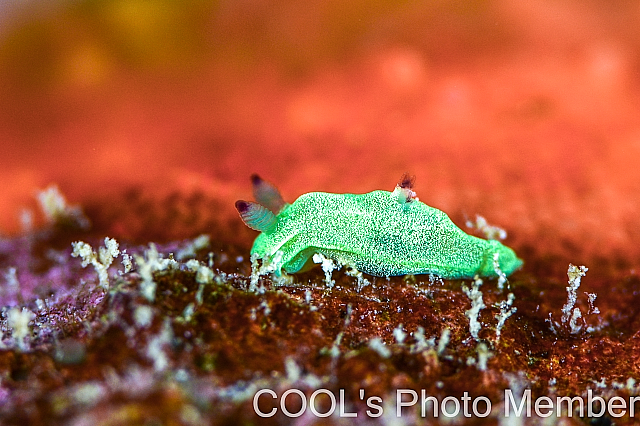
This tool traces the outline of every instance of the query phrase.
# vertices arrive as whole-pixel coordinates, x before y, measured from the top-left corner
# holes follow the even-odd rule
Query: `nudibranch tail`
[[[265,207],[275,214],[278,214],[286,204],[277,188],[272,184],[264,180],[258,174],[253,174],[251,177],[254,197],[258,203]]]
[[[258,203],[244,201],[239,199],[235,204],[237,210],[244,223],[249,227],[257,231],[263,232],[267,232],[275,228],[277,221],[277,219],[273,212]]]

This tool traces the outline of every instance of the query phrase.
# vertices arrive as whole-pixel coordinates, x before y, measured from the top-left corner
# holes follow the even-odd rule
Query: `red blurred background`
[[[639,265],[640,159],[640,2],[550,0],[533,2],[499,0],[443,1],[326,1],[85,0],[77,1],[4,3],[0,28],[0,229],[5,235],[20,231],[20,209],[34,207],[33,193],[55,181],[72,202],[109,200],[127,188],[138,187],[151,194],[172,188],[185,191],[200,189],[221,201],[220,217],[234,215],[233,200],[250,197],[249,174],[257,172],[278,185],[289,202],[305,191],[366,192],[375,189],[391,189],[404,171],[417,175],[417,192],[422,201],[447,211],[458,224],[478,213],[509,231],[508,244],[542,253],[558,253],[576,263],[608,258],[625,271]]]

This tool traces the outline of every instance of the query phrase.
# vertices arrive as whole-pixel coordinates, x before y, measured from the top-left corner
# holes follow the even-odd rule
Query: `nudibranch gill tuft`
[[[318,253],[343,265],[348,265],[368,274],[381,277],[411,274],[433,274],[445,278],[472,278],[477,275],[485,277],[498,277],[495,265],[496,253],[499,270],[508,275],[520,267],[523,263],[510,248],[494,240],[485,240],[467,234],[452,222],[446,214],[419,201],[413,189],[414,178],[405,173],[393,192],[378,190],[364,194],[339,194],[316,192],[304,194],[291,204],[287,204],[274,186],[254,174],[251,178],[256,202],[238,201],[236,207],[245,225],[262,233],[256,239],[251,250],[252,256],[278,264],[272,265],[277,274],[302,272],[313,266],[312,256]]]

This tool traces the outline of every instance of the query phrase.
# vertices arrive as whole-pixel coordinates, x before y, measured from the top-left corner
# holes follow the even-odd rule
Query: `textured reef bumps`
[[[468,393],[471,398],[487,397],[496,409],[490,412],[492,423],[504,423],[505,388],[513,391],[515,398],[529,391],[531,398],[565,396],[585,398],[588,391],[609,401],[640,394],[638,329],[639,281],[636,273],[616,279],[598,277],[598,263],[588,265],[593,274],[584,282],[585,267],[569,267],[569,286],[555,271],[557,259],[531,257],[528,270],[511,278],[511,294],[476,277],[471,283],[418,276],[363,279],[361,272],[330,275],[336,262],[319,253],[313,257],[323,266],[306,274],[279,279],[268,268],[258,277],[244,254],[248,235],[220,219],[207,234],[180,240],[150,242],[149,235],[173,235],[191,216],[178,214],[185,207],[218,213],[209,203],[184,204],[193,197],[187,194],[151,202],[124,195],[121,202],[105,199],[87,211],[92,228],[73,227],[64,215],[46,228],[12,239],[0,239],[0,375],[0,423],[39,425],[62,424],[97,424],[103,419],[120,419],[121,424],[292,424],[279,408],[273,419],[260,419],[251,403],[260,389],[272,389],[280,397],[290,389],[299,389],[307,402],[322,388],[344,399],[344,411],[359,414],[352,424],[386,424],[395,417],[398,390],[432,395],[440,401]],[[376,395],[384,401],[384,416],[376,420],[366,415],[368,397]],[[401,184],[392,194],[398,202],[416,206],[415,194]],[[417,403],[414,410],[405,405],[400,422],[417,425],[421,420]],[[283,214],[286,204],[271,196],[271,204],[259,193],[257,198],[275,219],[278,203]],[[134,243],[114,232],[113,223],[132,226]],[[262,396],[259,408],[266,414],[279,402]],[[196,235],[206,222],[197,220],[190,235]],[[329,412],[321,397],[316,399],[319,412]],[[325,424],[344,424],[337,416],[329,417]],[[290,397],[286,406],[292,412],[299,410]],[[577,412],[562,422],[580,422]],[[595,292],[607,287],[598,297],[599,307],[594,306]],[[304,419],[314,416],[309,402]],[[168,220],[158,220],[160,210],[166,212]],[[224,240],[242,240],[242,244],[229,244]],[[100,285],[105,271],[108,285]],[[558,316],[570,312],[565,323]],[[607,425],[610,419],[592,420]]]
[[[248,226],[261,232],[254,242],[251,255],[270,262],[276,272],[296,273],[313,267],[312,256],[318,253],[343,265],[349,265],[360,271],[377,276],[392,276],[410,274],[434,274],[446,278],[471,278],[477,275],[495,278],[500,270],[508,276],[523,264],[513,250],[494,240],[485,240],[467,234],[454,224],[445,213],[419,201],[412,190],[413,180],[405,174],[393,192],[379,190],[364,194],[336,194],[317,192],[303,194],[292,204],[274,203],[274,209],[268,202],[279,198],[273,195],[274,188],[256,176],[252,178],[256,200],[266,199],[267,205],[238,200],[236,206],[243,220]],[[268,196],[262,196],[263,188],[268,188]]]

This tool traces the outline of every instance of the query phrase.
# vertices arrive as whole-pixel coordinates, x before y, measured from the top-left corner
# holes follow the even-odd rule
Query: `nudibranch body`
[[[476,275],[487,277],[499,276],[496,266],[507,276],[523,264],[513,250],[494,240],[485,240],[467,234],[454,224],[444,212],[420,202],[412,190],[413,181],[406,174],[393,192],[379,190],[364,194],[337,194],[318,192],[304,194],[291,204],[286,204],[275,187],[253,174],[254,194],[258,203],[239,201],[235,205],[246,225],[261,232],[253,244],[251,254],[274,263],[272,267],[276,272],[297,273],[313,266],[312,257],[318,253],[343,265],[349,265],[364,273],[380,277],[411,274],[433,274],[445,278],[472,278]]]

